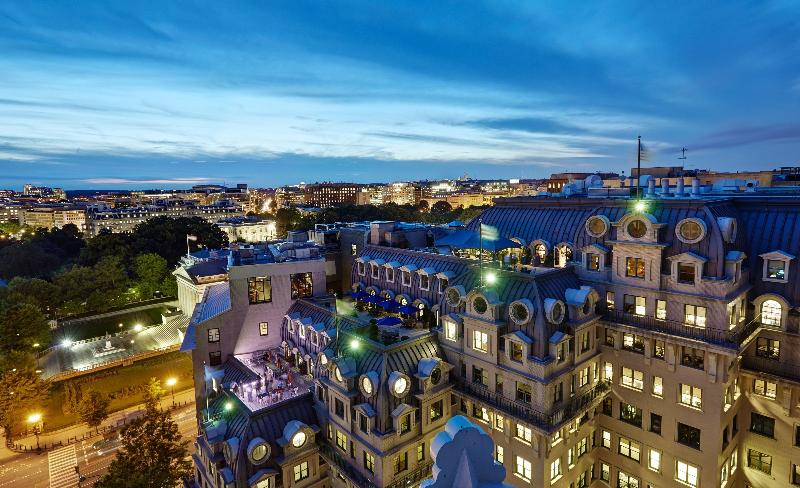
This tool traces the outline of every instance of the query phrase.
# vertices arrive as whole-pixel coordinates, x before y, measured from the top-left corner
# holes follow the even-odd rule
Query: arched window
[[[534,247],[534,253],[539,262],[542,263],[546,260],[547,254],[547,250],[545,245],[541,243],[537,243]]]
[[[555,255],[555,265],[558,267],[565,267],[568,262],[572,260],[572,254],[573,256],[572,248],[568,245],[561,245],[556,248]]]
[[[782,306],[777,300],[765,300],[761,306],[761,323],[765,325],[774,326],[780,326],[781,324]]]

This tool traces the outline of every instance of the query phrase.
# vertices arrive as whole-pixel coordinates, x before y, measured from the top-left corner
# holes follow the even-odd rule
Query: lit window
[[[587,269],[594,271],[598,271],[600,268],[600,256],[597,254],[587,253]]]
[[[657,450],[650,449],[648,459],[648,468],[656,472],[660,471],[661,463],[661,452]]]
[[[774,382],[770,382],[765,380],[759,379],[754,380],[753,392],[759,395],[764,396],[771,399],[776,399],[777,395],[777,384]]]
[[[640,459],[640,445],[637,443],[628,439],[620,437],[619,442],[619,447],[618,451],[620,455],[627,457],[634,460],[638,462]]]
[[[765,300],[761,306],[761,322],[763,325],[774,326],[781,326],[782,307],[780,303],[774,300]]]
[[[608,431],[602,431],[602,438],[601,443],[602,447],[604,447],[610,449],[611,447],[612,440],[612,436],[610,432]]]
[[[504,418],[503,416],[499,414],[495,414],[495,418],[494,423],[495,429],[502,431],[504,430]]]
[[[758,337],[756,344],[756,356],[772,360],[778,360],[780,355],[780,341],[773,339]]]
[[[785,272],[786,262],[782,260],[767,260],[767,270],[766,277],[771,279],[780,280],[785,280],[786,273]]]
[[[217,328],[212,328],[208,329],[208,342],[210,343],[214,343],[219,342],[219,329]]]
[[[667,313],[666,308],[666,300],[657,300],[656,305],[655,318],[659,320],[666,320]]]
[[[618,475],[618,479],[617,488],[639,488],[639,480],[631,475],[628,474],[621,471],[619,471]]]
[[[623,386],[637,390],[641,391],[643,388],[643,372],[634,370],[631,368],[626,367],[622,367],[621,372],[621,377],[620,381]]]
[[[689,406],[696,408],[702,408],[702,390],[701,388],[685,384],[680,384],[681,388],[680,403],[684,405]]]
[[[516,438],[522,441],[527,443],[531,443],[532,439],[532,431],[531,429],[520,424],[516,424]]]
[[[477,331],[473,331],[473,349],[484,353],[488,353],[488,343],[489,341],[488,334],[484,332],[475,330]]]
[[[607,308],[612,309],[614,308],[615,302],[615,293],[610,291],[609,291],[607,292],[606,293],[606,304]]]
[[[366,468],[370,473],[374,473],[374,457],[370,454],[365,451],[364,450],[363,457],[363,461],[365,470]]]
[[[445,332],[445,339],[452,341],[457,341],[457,327],[456,323],[448,320],[444,322]]]
[[[259,325],[259,334],[262,336],[267,336],[269,332],[269,327],[268,322],[260,322]]]
[[[624,295],[623,308],[624,312],[632,314],[641,315],[645,315],[646,311],[646,298],[640,296],[628,295]]]
[[[304,461],[304,462],[294,466],[293,470],[294,474],[294,481],[297,482],[301,481],[309,477],[308,462]]]
[[[748,467],[758,470],[766,474],[771,474],[772,462],[772,456],[752,449],[748,449]]]
[[[519,456],[516,456],[515,471],[515,475],[530,483],[532,474],[532,467],[531,462]]]
[[[676,477],[677,481],[681,482],[691,487],[698,487],[698,468],[685,462],[678,460],[676,468]]]
[[[660,398],[663,397],[663,378],[659,376],[654,376],[653,381],[652,394],[655,396]]]
[[[677,279],[679,283],[688,284],[695,284],[695,265],[688,263],[678,263],[677,268]]]
[[[608,362],[606,362],[605,361],[603,370],[604,374],[604,379],[607,381],[613,381],[613,367],[612,363]]]
[[[580,388],[588,384],[589,380],[589,369],[590,368],[586,367],[579,372],[578,379],[578,387]]]
[[[641,278],[645,278],[645,261],[643,258],[627,257],[626,260],[626,276],[630,277]]]
[[[346,451],[347,441],[345,434],[338,430],[336,430],[336,443],[338,447],[344,451]]]
[[[496,445],[495,450],[495,460],[500,464],[504,464],[504,449],[501,445]]]
[[[551,464],[550,470],[550,474],[551,484],[558,480],[561,477],[562,473],[561,459],[557,457]]]
[[[685,324],[698,327],[705,327],[706,323],[706,308],[704,307],[688,304],[684,305],[685,315]]]

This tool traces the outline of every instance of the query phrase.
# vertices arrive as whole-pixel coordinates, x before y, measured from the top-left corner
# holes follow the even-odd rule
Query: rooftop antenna
[[[685,161],[688,158],[685,156],[687,149],[688,148],[682,147],[681,150],[682,156],[677,158],[677,159]]]

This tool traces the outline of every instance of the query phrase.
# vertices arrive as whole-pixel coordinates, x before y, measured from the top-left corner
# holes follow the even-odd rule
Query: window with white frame
[[[520,456],[516,456],[515,471],[515,475],[530,483],[532,474],[532,467],[531,462],[525,459]]]
[[[267,336],[269,332],[269,326],[268,322],[260,322],[259,325],[259,334],[262,336]]]
[[[663,397],[663,378],[660,376],[653,376],[652,393],[655,396],[660,398]]]
[[[298,328],[299,337],[304,339],[306,334],[305,333],[305,326],[302,324],[300,324]]]
[[[618,475],[618,479],[617,488],[640,488],[639,480],[633,476],[619,470]]]
[[[488,347],[489,339],[488,334],[482,331],[475,330],[473,333],[473,349],[484,353],[488,353]]]
[[[419,278],[420,280],[420,288],[421,290],[428,291],[430,287],[430,277],[426,274],[422,273]]]
[[[371,265],[371,275],[373,279],[379,279],[380,273],[380,266],[376,264],[372,264],[374,265]]]
[[[357,264],[357,271],[360,276],[364,276],[365,274],[365,263],[360,261]]]
[[[619,438],[618,450],[619,454],[639,462],[640,460],[641,449],[638,443],[629,439],[622,437]]]
[[[219,342],[219,328],[211,328],[209,329],[208,330],[208,342],[210,343],[214,343]]]
[[[532,439],[532,430],[525,426],[520,424],[516,424],[516,438],[529,444],[531,443]]]
[[[551,463],[550,472],[550,476],[551,484],[555,482],[560,478],[562,474],[562,470],[561,459],[557,458]]]
[[[667,316],[666,305],[666,300],[657,300],[656,303],[655,318],[659,320],[666,320]]]
[[[457,331],[457,324],[449,320],[444,322],[445,335],[445,339],[452,341],[457,341],[458,336]]]
[[[782,311],[782,306],[778,301],[769,299],[762,302],[760,311],[761,319],[761,323],[764,325],[778,327],[781,325]]]
[[[602,431],[601,442],[602,447],[609,449],[611,448],[612,440],[612,436],[611,432],[607,431],[603,430],[605,431]]]
[[[503,446],[497,445],[495,447],[495,460],[500,464],[504,464],[504,450]]]
[[[706,327],[706,309],[705,307],[689,304],[684,304],[685,317],[684,322],[688,325],[698,327]]]
[[[661,451],[650,448],[648,458],[648,467],[649,469],[657,472],[660,471],[661,465]]]
[[[411,286],[411,273],[408,271],[402,271],[401,273],[402,285],[405,286]]]
[[[392,283],[394,282],[395,271],[394,268],[390,267],[386,267],[385,273],[386,281]]]
[[[677,459],[676,466],[676,480],[690,487],[695,488],[698,486],[698,468],[686,462]]]
[[[613,381],[613,364],[609,362],[605,362],[604,365],[603,370],[604,380],[609,381]]]
[[[588,384],[589,380],[589,368],[587,365],[587,367],[580,370],[578,377],[578,387],[580,388]]]
[[[494,428],[497,430],[502,432],[504,429],[504,416],[500,414],[495,414],[494,419]]]
[[[780,356],[780,340],[763,337],[759,337],[756,341],[756,356],[767,359],[777,361]]]
[[[680,385],[681,388],[680,403],[684,405],[689,406],[696,408],[702,408],[702,388],[694,386],[685,384]]]
[[[644,375],[642,371],[638,371],[628,367],[622,367],[621,372],[621,377],[620,381],[623,386],[634,389],[640,391],[643,389],[643,379]]]
[[[438,292],[439,294],[443,294],[446,289],[449,285],[449,281],[448,279],[444,277],[440,277],[438,281]]]

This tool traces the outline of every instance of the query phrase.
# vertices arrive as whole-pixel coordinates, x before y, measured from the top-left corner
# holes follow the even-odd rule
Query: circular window
[[[582,309],[582,310],[585,315],[588,315],[591,311],[591,304],[589,300],[588,300],[584,302]]]
[[[403,298],[401,298],[400,303],[403,307],[404,306],[408,305],[408,301],[404,296]]]
[[[405,391],[408,385],[408,383],[406,379],[402,377],[401,377],[396,380],[396,381],[393,388],[396,395],[402,395]]]
[[[326,365],[328,362],[328,360],[325,354],[321,354],[319,360],[320,364],[322,365]]]
[[[291,441],[292,445],[296,448],[300,448],[301,447],[305,444],[306,440],[306,436],[305,432],[301,431],[297,431],[293,436]]]
[[[683,242],[688,244],[699,242],[705,235],[705,225],[701,220],[692,218],[693,219],[685,219],[678,223],[676,230],[677,237]]]
[[[365,376],[363,376],[361,381],[361,385],[364,392],[367,396],[371,396],[373,392],[373,385],[369,377]]]
[[[644,236],[647,231],[647,227],[644,221],[638,219],[630,222],[627,227],[627,231],[630,236],[634,238],[640,238]]]
[[[563,306],[560,302],[556,302],[552,307],[551,312],[551,318],[553,323],[559,323],[563,320],[564,310]]]
[[[252,451],[251,456],[254,462],[258,462],[262,460],[266,457],[267,453],[267,448],[266,444],[258,444]]]
[[[454,288],[447,289],[447,301],[449,305],[455,307],[459,305],[461,301],[461,295],[458,289]]]
[[[588,234],[594,237],[601,237],[606,234],[609,224],[607,218],[600,216],[593,216],[587,220],[586,225],[586,230]]]
[[[433,369],[430,376],[432,384],[435,385],[439,384],[442,378],[442,374],[441,369],[437,367]]]
[[[529,316],[528,308],[524,304],[520,303],[513,303],[511,307],[511,315],[515,322],[519,323],[523,323],[527,321]]]
[[[477,313],[481,314],[485,313],[488,308],[488,305],[486,301],[483,297],[476,297],[473,301],[473,308]]]
[[[337,381],[342,382],[343,382],[343,378],[341,372],[341,371],[337,365],[334,369],[334,376]]]
[[[263,463],[269,458],[271,451],[269,444],[264,439],[257,437],[250,441],[247,451],[251,463],[258,465]]]

